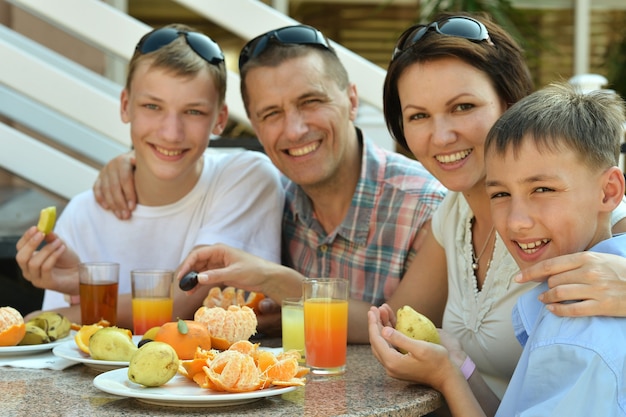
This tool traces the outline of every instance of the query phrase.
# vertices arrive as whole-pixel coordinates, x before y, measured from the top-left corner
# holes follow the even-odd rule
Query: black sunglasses
[[[239,61],[239,70],[250,60],[262,54],[267,48],[271,41],[282,44],[316,45],[334,52],[327,38],[318,30],[310,26],[304,25],[298,25],[294,26],[289,26],[267,32],[252,39],[244,46],[240,54]]]
[[[218,65],[224,61],[224,56],[219,46],[210,38],[202,33],[194,32],[182,31],[171,28],[160,28],[150,33],[140,40],[135,49],[143,54],[151,53],[169,44],[178,38],[180,35],[184,35],[186,42],[193,51],[207,62],[213,65]]]
[[[430,23],[427,25],[415,25],[409,28],[402,34],[397,42],[392,56],[392,60],[396,59],[402,53],[423,38],[425,34],[432,30],[442,35],[459,37],[476,42],[488,41],[491,43],[487,28],[479,21],[469,17],[461,16],[455,16]]]

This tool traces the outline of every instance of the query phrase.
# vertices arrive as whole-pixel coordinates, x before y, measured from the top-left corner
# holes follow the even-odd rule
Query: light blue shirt
[[[559,317],[549,312],[536,297],[548,287],[543,283],[519,298],[512,317],[516,335],[524,347],[522,354],[495,417],[529,416],[600,417],[626,416],[626,388],[624,381],[626,370],[626,319],[610,317]],[[592,248],[594,252],[610,253],[626,257],[626,233],[602,242]]]

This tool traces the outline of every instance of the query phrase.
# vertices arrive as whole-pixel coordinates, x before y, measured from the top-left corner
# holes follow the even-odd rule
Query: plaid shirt
[[[434,211],[445,195],[446,189],[417,162],[397,153],[386,151],[368,140],[363,140],[361,132],[356,130],[363,145],[362,172],[353,197],[351,206],[342,224],[332,234],[326,234],[319,222],[315,219],[311,203],[301,188],[284,177],[286,196],[283,224],[283,263],[308,277],[344,277],[350,280],[350,297],[379,305],[391,296],[415,255],[414,242],[423,224],[430,219]]]

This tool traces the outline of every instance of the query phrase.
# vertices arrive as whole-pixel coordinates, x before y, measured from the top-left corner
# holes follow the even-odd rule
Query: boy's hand
[[[137,199],[134,182],[134,169],[135,163],[134,152],[132,151],[121,155],[108,162],[100,172],[98,177],[93,187],[93,191],[97,202],[104,208],[113,211],[116,217],[122,220],[131,218],[131,213],[136,207]]]
[[[550,311],[559,316],[590,316],[594,315],[609,316],[626,316],[626,259],[616,255],[592,252],[583,252],[557,257],[542,261],[522,271],[516,278],[516,282],[542,281],[546,280],[550,289],[542,294],[539,299],[544,303]],[[575,300],[580,302],[564,304],[561,302]]]
[[[16,260],[22,272],[23,277],[32,283],[36,287],[54,290],[67,294],[78,294],[79,285],[77,268],[80,261],[78,257],[71,249],[67,248],[64,242],[53,232],[45,235],[34,226],[26,231],[16,244],[17,253]],[[46,244],[39,250],[36,250],[45,240]]]

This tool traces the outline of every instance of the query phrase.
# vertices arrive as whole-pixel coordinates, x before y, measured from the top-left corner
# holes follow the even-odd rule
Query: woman
[[[503,394],[522,350],[512,331],[510,314],[517,297],[532,287],[534,283],[519,284],[513,281],[519,270],[494,228],[490,214],[489,199],[485,191],[483,149],[487,132],[506,109],[532,91],[532,82],[520,48],[504,30],[486,19],[476,20],[468,16],[442,14],[431,24],[412,27],[402,35],[395,49],[385,81],[384,92],[384,112],[389,129],[396,141],[407,148],[450,191],[433,217],[432,230],[397,290],[380,313],[383,324],[395,323],[393,312],[403,305],[409,305],[428,316],[459,340],[463,351],[472,358],[488,386],[500,398]],[[409,379],[396,364],[383,363],[392,376]],[[623,203],[613,217],[613,225],[626,215]],[[462,363],[465,355],[459,355],[458,364]]]

